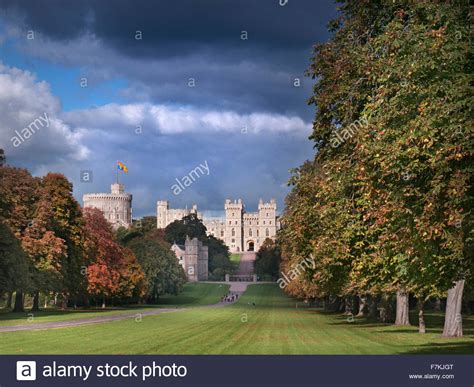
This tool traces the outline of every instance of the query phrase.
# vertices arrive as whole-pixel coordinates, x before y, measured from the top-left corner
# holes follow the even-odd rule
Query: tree
[[[203,242],[207,236],[207,230],[202,222],[195,213],[191,213],[180,220],[177,220],[169,224],[165,229],[165,238],[167,242],[171,243],[184,244],[187,236],[192,239],[196,237]]]
[[[232,273],[234,267],[230,259],[230,254],[228,246],[221,240],[210,235],[206,237],[205,243],[208,247],[208,269],[211,274],[211,278],[214,280],[223,280],[226,274]]]
[[[69,298],[72,297],[74,302],[79,297],[85,294],[87,285],[86,278],[83,273],[87,264],[84,245],[85,240],[84,235],[84,220],[80,206],[72,194],[73,189],[72,185],[62,174],[52,173],[48,173],[41,181],[41,196],[43,201],[49,201],[49,205],[51,209],[50,229],[56,237],[63,240],[66,248],[66,252],[61,260],[62,292],[64,306],[66,306]]]
[[[170,243],[184,244],[187,236],[188,236],[192,239],[196,237],[206,245],[208,246],[208,253],[209,261],[208,265],[209,271],[214,279],[223,279],[226,273],[229,273],[234,269],[230,260],[230,253],[228,247],[220,240],[211,235],[207,236],[207,229],[200,219],[193,213],[171,223],[165,229],[165,239]]]
[[[472,275],[472,258],[467,247],[472,237],[471,221],[472,189],[469,180],[472,175],[472,145],[467,133],[462,133],[469,123],[469,108],[472,104],[468,86],[472,71],[469,59],[468,6],[424,2],[414,3],[406,1],[390,3],[366,2],[362,8],[358,2],[343,1],[340,16],[331,26],[333,37],[326,43],[316,46],[308,74],[316,80],[311,101],[317,108],[311,137],[318,150],[314,160],[296,170],[290,182],[293,186],[282,221],[283,229],[280,235],[284,270],[311,253],[314,258],[314,268],[291,283],[286,290],[311,296],[365,294],[397,294],[397,324],[408,324],[408,293],[414,293],[418,300],[420,331],[424,331],[423,304],[429,297],[441,295],[455,284],[448,301],[453,307],[447,307],[445,335],[460,331],[460,301],[463,281]]]
[[[157,301],[165,293],[176,294],[181,291],[182,287],[187,279],[183,269],[174,254],[170,249],[170,244],[163,240],[163,234],[159,230],[155,230],[144,235],[131,240],[127,243],[127,247],[133,251],[145,275],[146,289],[146,297],[148,302],[153,303]]]
[[[255,271],[257,275],[262,276],[270,276],[274,279],[278,278],[280,271],[281,252],[279,246],[272,240],[268,238],[263,242],[260,248],[256,255],[255,266]]]
[[[105,218],[100,210],[95,208],[87,208],[84,210],[86,237],[85,245],[89,260],[89,264],[86,271],[87,277],[87,289],[90,294],[102,298],[102,307],[105,307],[106,298],[117,297],[123,297],[128,298],[132,297],[134,293],[140,297],[145,293],[144,284],[144,276],[141,268],[137,261],[135,256],[131,251],[120,246],[114,239],[114,235],[110,225]]]
[[[18,289],[25,289],[29,278],[28,261],[27,257],[22,248],[20,241],[16,238],[7,225],[0,221],[0,294],[6,292],[11,293]]]
[[[21,241],[25,232],[31,224],[34,214],[36,202],[38,198],[38,191],[39,179],[32,177],[30,173],[25,169],[14,168],[5,165],[0,168],[0,222],[7,226],[16,238]],[[23,311],[23,303],[24,299],[23,292],[29,290],[29,281],[15,280],[19,287],[16,290],[14,311],[19,312]],[[20,270],[17,274],[21,277],[24,272]],[[29,261],[28,268],[30,269]]]

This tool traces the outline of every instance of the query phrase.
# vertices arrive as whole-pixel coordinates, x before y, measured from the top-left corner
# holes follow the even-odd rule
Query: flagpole
[[[118,162],[117,160],[116,171],[116,180],[117,184],[119,184],[119,180],[118,167]]]

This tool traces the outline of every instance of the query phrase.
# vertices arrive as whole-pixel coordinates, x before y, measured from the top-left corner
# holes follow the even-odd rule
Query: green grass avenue
[[[474,346],[474,317],[464,319],[465,337],[454,340],[441,339],[443,319],[441,314],[428,314],[427,319],[428,332],[424,335],[417,334],[417,327],[400,327],[356,318],[353,323],[340,315],[326,313],[314,308],[305,308],[302,303],[288,297],[274,284],[250,285],[245,293],[236,304],[220,308],[198,306],[217,302],[221,294],[228,290],[219,284],[188,284],[183,293],[177,296],[168,296],[163,299],[163,307],[176,306],[197,306],[179,313],[168,313],[156,316],[144,316],[140,323],[131,318],[125,320],[78,327],[44,330],[0,333],[0,354],[7,354],[403,354],[426,353],[438,354],[455,353],[472,353]]]

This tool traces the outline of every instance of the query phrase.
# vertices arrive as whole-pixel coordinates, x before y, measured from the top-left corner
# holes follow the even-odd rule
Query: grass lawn
[[[178,295],[169,295],[163,296],[160,300],[159,305],[166,307],[174,306],[181,307],[190,307],[204,305],[210,305],[218,303],[223,295],[227,294],[230,287],[230,285],[224,284],[196,283],[189,283],[184,286],[183,291]]]
[[[230,260],[234,267],[234,270],[237,270],[240,264],[240,262],[242,254],[231,254],[230,256]]]
[[[99,316],[108,316],[122,314],[128,312],[135,314],[154,308],[189,307],[218,303],[222,295],[226,294],[230,286],[221,284],[187,283],[182,292],[178,296],[170,295],[163,296],[156,305],[136,305],[125,307],[110,307],[103,309],[99,308],[81,309],[74,310],[70,309],[66,310],[54,309],[55,308],[42,309],[38,312],[31,312],[27,310],[23,313],[13,313],[5,311],[0,311],[0,326],[7,326],[46,322],[62,321],[86,318],[93,318]]]
[[[464,321],[465,337],[461,339],[444,339],[440,337],[443,319],[441,315],[427,315],[427,332],[424,336],[417,333],[417,327],[396,327],[357,319],[350,323],[343,316],[324,313],[318,310],[299,307],[295,309],[295,301],[285,296],[277,286],[272,284],[260,284],[251,286],[238,302],[231,306],[216,308],[196,308],[177,313],[169,313],[156,316],[144,316],[141,323],[131,319],[86,326],[38,331],[29,331],[0,333],[0,354],[21,354],[376,354],[431,353],[436,354],[459,353],[474,353],[474,320],[472,316]]]

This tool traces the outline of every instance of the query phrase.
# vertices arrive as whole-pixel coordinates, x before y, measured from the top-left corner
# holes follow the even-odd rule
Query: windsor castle
[[[277,209],[276,202],[273,198],[267,204],[260,200],[258,206],[258,212],[246,212],[244,202],[240,199],[232,201],[228,199],[224,202],[225,218],[205,218],[198,210],[195,204],[189,209],[171,209],[168,201],[157,201],[157,228],[164,228],[169,224],[194,212],[200,220],[201,218],[207,230],[208,234],[222,240],[229,248],[231,252],[257,251],[260,247],[266,238],[274,239],[279,225],[276,213]]]
[[[175,220],[179,220],[193,212],[202,220],[207,229],[208,234],[222,240],[229,248],[231,252],[257,251],[266,238],[274,239],[279,226],[276,201],[272,199],[266,203],[260,199],[257,212],[246,212],[244,202],[240,199],[232,201],[228,199],[224,202],[225,218],[204,218],[195,205],[188,209],[171,209],[169,201],[157,200],[157,228],[164,228]],[[125,193],[123,184],[116,183],[111,185],[111,193],[99,193],[87,194],[83,196],[84,207],[94,207],[99,209],[103,212],[106,219],[116,228],[121,226],[126,227],[132,224],[132,194]]]

